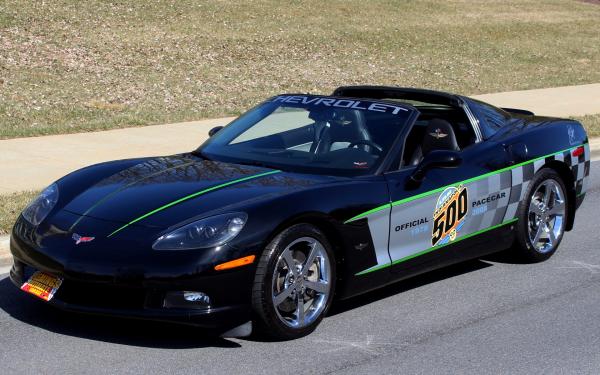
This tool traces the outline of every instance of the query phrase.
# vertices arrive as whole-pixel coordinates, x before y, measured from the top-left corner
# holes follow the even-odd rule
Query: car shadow
[[[519,256],[518,252],[508,249],[503,251],[491,254],[486,256],[481,259],[483,260],[497,263],[512,264],[532,264],[524,258]]]
[[[488,259],[474,259],[425,273],[405,280],[399,281],[384,287],[371,291],[367,293],[344,300],[335,300],[327,315],[329,317],[337,315],[401,293],[433,283],[464,274],[472,272],[493,266],[493,264],[485,261]],[[262,336],[252,336],[248,338],[243,339],[247,341],[266,342],[275,342],[280,341]]]
[[[236,348],[242,347],[239,343],[223,338],[199,328],[189,326],[158,322],[80,314],[58,310],[22,293],[6,277],[0,281],[0,308],[12,317],[24,323],[56,333],[88,339],[141,347],[172,349],[200,348],[205,347]],[[486,261],[501,262],[508,262],[510,255],[495,255],[483,258],[467,261],[407,279],[350,299],[335,301],[327,316],[333,316],[403,292],[450,278],[489,267],[494,265]],[[247,341],[266,342],[274,341],[266,337],[254,335],[243,340]]]
[[[195,327],[158,322],[109,317],[80,314],[61,311],[34,299],[18,290],[7,277],[0,281],[0,308],[15,319],[27,324],[52,332],[87,339],[121,344],[125,345],[164,349],[180,349],[210,347],[231,348],[237,348],[242,346],[234,341],[218,337],[213,333]]]
[[[394,283],[382,288],[351,298],[334,302],[327,316],[332,316],[343,313],[350,310],[361,307],[382,299],[433,283],[457,276],[489,267],[493,265],[482,260],[474,259],[432,271],[401,281]]]

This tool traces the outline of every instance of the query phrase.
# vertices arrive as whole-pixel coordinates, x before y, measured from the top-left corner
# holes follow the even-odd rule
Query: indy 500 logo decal
[[[468,211],[468,195],[467,188],[461,185],[457,187],[450,187],[444,190],[438,198],[433,217],[432,242],[432,246],[444,244],[454,240],[458,232],[462,227]]]

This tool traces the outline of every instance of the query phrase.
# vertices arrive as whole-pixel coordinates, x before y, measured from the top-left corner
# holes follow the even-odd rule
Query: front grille
[[[70,304],[88,307],[114,309],[143,309],[145,305],[147,290],[141,287],[133,287],[104,283],[95,283],[69,279],[65,279],[54,297],[57,300]],[[30,266],[23,264],[23,282],[27,281],[37,270]]]
[[[55,297],[59,300],[69,304],[91,307],[117,309],[143,309],[146,296],[146,290],[142,288],[137,288],[105,284],[92,283],[69,280],[64,280]]]

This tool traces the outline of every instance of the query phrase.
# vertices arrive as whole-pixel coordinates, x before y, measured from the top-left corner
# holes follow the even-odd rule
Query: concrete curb
[[[589,140],[590,149],[591,153],[591,159],[594,160],[599,160],[600,158],[600,137],[596,137],[598,138],[593,138]]]
[[[10,252],[10,237],[7,235],[3,236],[0,236],[0,268],[11,265],[12,263],[12,256]]]

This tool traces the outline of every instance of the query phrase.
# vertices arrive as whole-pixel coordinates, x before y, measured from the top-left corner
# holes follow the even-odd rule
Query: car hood
[[[67,212],[92,218],[132,225],[165,228],[200,215],[215,213],[224,210],[234,210],[253,201],[273,197],[299,189],[304,189],[316,184],[329,183],[339,179],[334,177],[289,173],[272,169],[204,160],[189,154],[145,159],[139,163],[119,171],[87,187],[73,196],[62,208]]]

